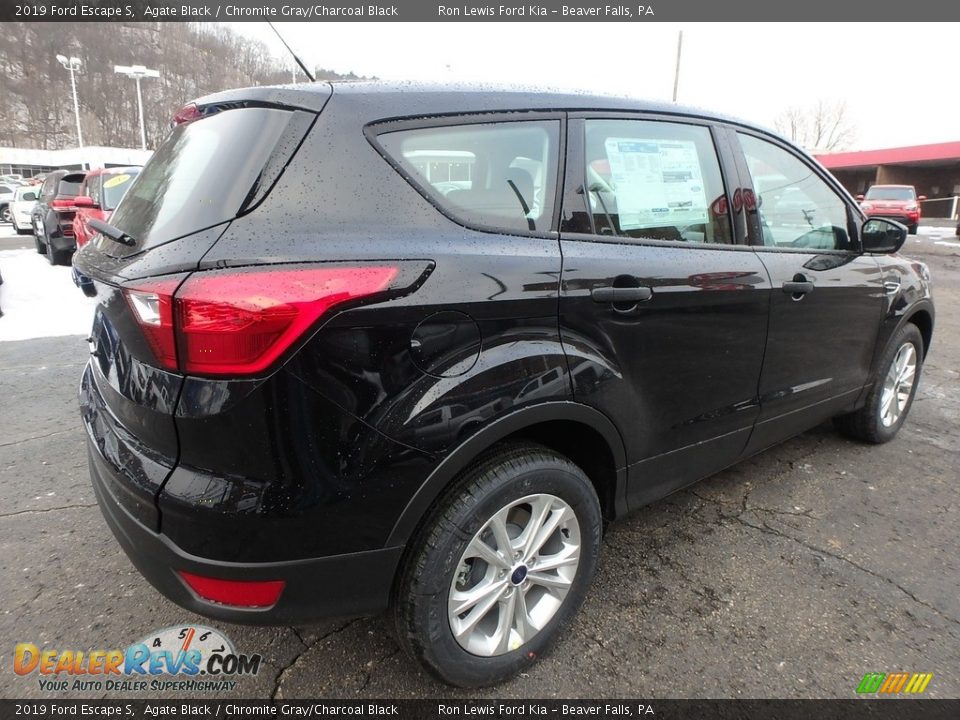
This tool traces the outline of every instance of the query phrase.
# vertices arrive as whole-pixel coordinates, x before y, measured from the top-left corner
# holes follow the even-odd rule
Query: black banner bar
[[[212,699],[207,701],[185,700],[41,700],[0,700],[0,719],[29,718],[36,720],[53,720],[57,718],[116,718],[126,720],[148,720],[173,717],[206,718],[400,718],[406,720],[448,720],[452,718],[520,718],[599,718],[621,720],[625,718],[655,718],[659,720],[865,720],[953,720],[960,716],[960,700],[870,699],[848,700],[462,700],[307,700],[284,702]]]
[[[4,0],[0,5],[0,21],[77,22],[122,21],[192,22],[199,21],[244,22],[248,21],[299,22],[374,21],[403,22],[409,21],[502,22],[586,22],[803,21],[853,21],[942,22],[960,20],[960,3],[948,3],[941,0],[913,0],[908,3],[891,0],[797,0],[790,2],[771,2],[767,0],[627,0],[619,2],[593,2],[589,0],[539,0],[521,2],[517,0],[377,0],[373,2],[360,0],[232,0],[41,0]],[[852,42],[863,40],[863,26],[851,29]],[[900,28],[891,38],[910,32],[908,28]],[[816,45],[815,35],[811,40],[811,48]]]

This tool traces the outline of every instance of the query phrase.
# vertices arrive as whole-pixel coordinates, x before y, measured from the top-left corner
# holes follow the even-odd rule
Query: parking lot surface
[[[204,620],[166,601],[135,571],[101,519],[87,475],[84,436],[77,409],[76,386],[88,350],[81,334],[0,343],[0,697],[152,697],[157,693],[91,691],[54,694],[40,689],[37,674],[21,677],[13,672],[14,645],[22,641],[61,651],[123,648],[160,628],[198,623],[212,625],[230,636],[239,652],[263,654],[264,664],[257,676],[241,679],[232,691],[195,697],[305,698],[533,697],[851,697],[865,672],[932,672],[927,697],[960,697],[960,331],[960,243],[945,231],[943,236],[912,238],[903,253],[930,264],[938,313],[932,348],[908,423],[895,441],[877,448],[848,441],[824,425],[646,508],[609,528],[591,594],[576,620],[553,653],[520,678],[497,688],[464,692],[438,685],[398,650],[383,618],[344,620],[307,627],[251,628]],[[29,246],[4,232],[0,249]]]

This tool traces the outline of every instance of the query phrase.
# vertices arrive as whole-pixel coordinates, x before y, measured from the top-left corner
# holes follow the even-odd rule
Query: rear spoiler
[[[333,93],[333,88],[330,82],[321,81],[300,86],[270,86],[233,89],[204,96],[192,102],[199,107],[214,105],[240,105],[249,104],[261,106],[271,106],[320,113]]]

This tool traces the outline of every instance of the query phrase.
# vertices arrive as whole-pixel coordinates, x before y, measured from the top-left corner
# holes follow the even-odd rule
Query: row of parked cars
[[[42,183],[11,187],[7,203],[0,211],[4,214],[0,220],[10,221],[18,234],[33,234],[37,252],[46,256],[51,264],[68,264],[74,252],[85,244],[95,232],[88,226],[91,219],[107,220],[139,172],[140,167],[130,166],[99,169],[88,171],[55,170],[44,177]]]

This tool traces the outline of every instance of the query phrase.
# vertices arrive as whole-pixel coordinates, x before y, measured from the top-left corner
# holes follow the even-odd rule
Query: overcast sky
[[[807,106],[819,100],[845,100],[856,134],[851,150],[960,140],[957,24],[729,23],[725,24],[605,23],[333,23],[276,23],[278,29],[308,65],[386,79],[447,80],[533,83],[669,100],[672,94],[678,30],[684,30],[678,102],[724,112],[767,126],[788,106]],[[277,56],[288,57],[266,22],[229,23],[237,32],[264,41]]]

